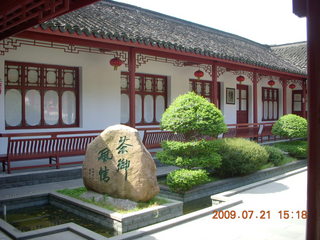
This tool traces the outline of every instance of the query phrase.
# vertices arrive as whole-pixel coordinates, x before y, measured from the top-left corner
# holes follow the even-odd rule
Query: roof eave
[[[218,54],[198,48],[186,48],[186,47],[168,42],[160,41],[144,38],[140,38],[132,39],[122,35],[116,34],[98,32],[82,31],[76,31],[73,29],[63,29],[53,26],[44,28],[37,26],[39,27],[29,28],[28,30],[16,35],[16,37],[26,38],[44,41],[48,41],[101,48],[105,47],[112,50],[118,50],[127,51],[131,48],[137,48],[140,52],[148,54],[161,55],[165,57],[183,60],[197,60],[197,62],[207,64],[219,63],[218,65],[239,69],[264,73],[269,72],[269,73],[277,76],[288,77],[295,79],[306,79],[307,75],[300,72],[292,72],[276,67],[273,68],[263,63],[248,62],[246,59],[234,58]]]

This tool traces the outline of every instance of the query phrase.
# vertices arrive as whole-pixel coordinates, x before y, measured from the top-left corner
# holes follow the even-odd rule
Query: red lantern
[[[241,75],[237,77],[236,80],[241,84],[245,79],[245,77]]]
[[[294,84],[290,84],[289,87],[291,89],[295,89],[296,87],[296,85]]]
[[[196,70],[198,71],[194,72],[194,76],[197,77],[198,80],[200,80],[200,78],[204,76],[204,73],[200,70]]]
[[[275,81],[273,80],[269,80],[268,83],[268,85],[272,87],[273,86],[275,85]]]
[[[124,63],[117,57],[114,58],[110,60],[110,65],[114,67],[114,70],[118,70],[116,69]]]

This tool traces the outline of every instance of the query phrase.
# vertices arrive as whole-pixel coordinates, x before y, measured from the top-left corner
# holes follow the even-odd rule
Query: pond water
[[[8,211],[7,216],[7,221],[12,225],[18,229],[23,232],[35,230],[52,226],[54,226],[71,222],[75,223],[92,231],[102,235],[106,237],[110,237],[115,235],[114,230],[95,223],[56,207],[52,205],[44,205],[42,206],[31,207],[14,210]]]
[[[7,222],[9,223],[21,231],[24,232],[30,231],[63,224],[71,222],[75,223],[81,226],[106,237],[111,237],[117,234],[114,230],[95,223],[59,208],[49,204],[47,205],[30,207],[8,211],[7,214]],[[210,197],[205,197],[183,204],[183,214],[187,214],[208,207],[212,206]]]
[[[212,201],[210,196],[208,196],[206,197],[200,198],[183,204],[183,214],[186,214],[203,209],[212,206]]]

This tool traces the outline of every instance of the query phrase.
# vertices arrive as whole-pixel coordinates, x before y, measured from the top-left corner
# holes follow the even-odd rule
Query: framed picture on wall
[[[233,88],[226,88],[226,104],[235,104],[235,89]]]

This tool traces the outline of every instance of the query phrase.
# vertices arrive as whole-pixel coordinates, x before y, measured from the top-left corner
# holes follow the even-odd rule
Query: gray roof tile
[[[296,43],[292,43],[280,45],[271,46],[272,51],[279,56],[295,66],[304,72],[307,72],[307,46],[306,42],[298,42]]]
[[[237,62],[246,63],[258,66],[265,66],[271,69],[287,72],[301,74],[306,74],[305,70],[295,65],[288,61],[284,61],[281,56],[276,54],[269,46],[260,44],[242,37],[211,28],[151,11],[137,7],[121,3],[105,0],[96,3],[69,13],[41,24],[42,29],[50,27],[54,32],[58,30],[63,32],[67,31],[71,34],[83,34],[112,39],[118,39],[124,41],[138,42],[143,44],[173,49],[226,59],[229,59]]]

